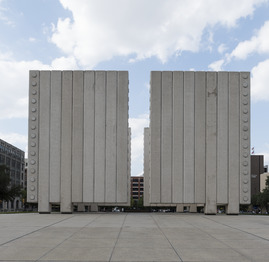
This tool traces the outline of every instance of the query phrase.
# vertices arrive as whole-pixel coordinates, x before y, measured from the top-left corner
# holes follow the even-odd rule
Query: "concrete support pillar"
[[[183,213],[184,209],[184,205],[182,204],[177,204],[176,207],[176,212],[181,213]]]
[[[78,203],[77,211],[80,212],[85,212],[85,205],[82,203]]]
[[[162,84],[161,99],[162,103],[161,110],[162,110],[161,117],[161,142],[162,140],[161,147],[161,203],[171,203],[172,199],[172,156],[172,150],[173,124],[172,119],[173,121],[173,103],[172,99],[173,95],[173,91],[172,72],[162,72]]]
[[[62,92],[62,114],[61,118],[62,122],[61,145],[61,204],[61,213],[72,213],[73,209],[72,202],[72,99],[73,75],[72,71],[64,71],[62,77],[62,83],[63,87]]]
[[[143,196],[144,206],[149,206],[149,188],[150,182],[149,178],[150,172],[150,162],[149,164],[150,159],[150,155],[149,146],[150,146],[149,142],[150,136],[150,129],[148,128],[144,128],[144,194]]]
[[[195,92],[194,72],[184,72],[184,120],[183,124],[184,128],[184,203],[194,203],[195,199],[195,173],[194,166],[195,160],[194,162],[195,150],[195,132],[194,134],[195,126],[195,111],[194,90]]]
[[[39,180],[38,211],[41,213],[46,213],[50,212],[49,196],[50,174],[49,169],[50,171],[50,142],[49,144],[50,138],[50,86],[51,76],[50,71],[42,71],[40,74],[40,126],[39,147],[40,145],[39,154]]]
[[[91,204],[91,212],[98,212],[98,205],[96,204]]]
[[[61,167],[61,123],[60,118],[61,120],[62,99],[61,98],[62,94],[61,71],[51,71],[51,95],[50,99],[51,103],[50,118],[50,171],[49,169],[50,175],[50,203],[60,203],[60,192],[61,192],[60,188],[61,178],[60,179],[61,171],[60,173]]]
[[[239,83],[239,73],[235,72],[230,72],[229,75],[229,155],[229,193],[228,191],[229,196],[229,200],[227,214],[239,214],[239,200],[240,198],[239,191],[240,183],[239,185],[240,163],[240,140],[239,136],[240,132],[240,123],[239,119],[240,109],[239,103],[240,99],[239,92],[240,92]]]
[[[229,128],[229,118],[228,114],[229,108],[229,96],[228,98],[229,90],[228,86],[229,82],[229,72],[218,72],[218,94],[217,103],[218,107],[217,118],[217,124],[218,128],[217,133],[217,172],[217,203],[228,203],[228,170],[229,166],[228,161],[228,150]]]
[[[216,180],[217,174],[216,161],[217,151],[216,153],[217,146],[216,142],[217,134],[216,135],[217,130],[216,113],[217,113],[216,109],[217,103],[217,90],[216,77],[216,73],[210,71],[207,75],[207,79],[206,102],[206,197],[205,214],[216,214],[217,210],[216,196]]]
[[[151,141],[155,141],[150,143],[151,160],[150,161],[150,171],[151,169],[150,178],[151,183],[150,188],[150,203],[161,203],[161,90],[162,76],[161,72],[151,72],[151,95],[150,99],[151,103],[150,126],[150,131]]]
[[[190,213],[197,213],[197,205],[195,204],[190,204],[190,211],[189,209]]]
[[[173,144],[172,161],[173,166],[172,169],[172,203],[183,203],[184,185],[184,164],[183,166],[184,160],[184,128],[183,124],[184,118],[184,72],[173,72],[173,133],[173,137],[172,146]]]

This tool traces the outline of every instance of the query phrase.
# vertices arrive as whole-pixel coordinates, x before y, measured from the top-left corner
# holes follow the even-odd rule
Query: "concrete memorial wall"
[[[124,71],[30,71],[29,104],[29,149],[28,186],[27,202],[38,203],[38,209],[40,213],[51,212],[51,204],[60,204],[61,213],[69,213],[73,211],[73,204],[83,208],[84,204],[95,208],[99,205],[129,205],[130,199],[130,131],[128,127],[128,72]]]
[[[239,204],[250,204],[250,82],[250,74],[246,72],[212,72],[152,71],[151,76],[150,101],[150,128],[145,130],[144,167],[145,181],[144,197],[145,205],[158,206],[176,206],[178,211],[182,211],[185,206],[189,207],[191,211],[195,211],[198,206],[204,206],[206,214],[216,214],[218,205],[225,205],[227,214],[239,214]]]

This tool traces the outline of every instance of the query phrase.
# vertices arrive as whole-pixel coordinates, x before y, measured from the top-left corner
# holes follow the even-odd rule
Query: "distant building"
[[[10,170],[10,174],[11,184],[14,185],[19,185],[23,188],[25,188],[25,167],[24,158],[25,154],[24,151],[23,151],[16,147],[0,139],[0,165],[5,165]],[[0,210],[5,210],[10,211],[17,210],[23,208],[23,205],[20,199],[21,198],[15,198],[14,201],[5,202],[0,202]]]
[[[266,187],[266,181],[269,176],[269,172],[268,174],[267,172],[260,175],[260,192],[262,192]]]
[[[251,196],[258,194],[260,191],[260,175],[264,173],[264,156],[262,155],[251,155]]]
[[[143,197],[144,191],[144,178],[143,176],[137,177],[133,177],[135,176],[131,177],[131,195],[134,201],[138,201],[139,199]]]

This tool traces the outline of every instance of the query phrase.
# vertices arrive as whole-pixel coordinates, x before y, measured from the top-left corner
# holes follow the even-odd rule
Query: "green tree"
[[[252,196],[251,202],[253,206],[259,206],[262,212],[263,208],[264,210],[265,208],[268,213],[269,194],[269,177],[267,177],[266,182],[266,186],[264,190],[263,188],[263,191],[258,193],[258,194]]]
[[[20,194],[21,201],[23,204],[24,206],[26,204],[27,196],[27,190],[26,189],[22,189],[21,192],[21,196]]]
[[[137,205],[139,209],[143,209],[144,205],[143,204],[143,196],[141,196],[138,201]]]
[[[0,165],[0,200],[5,201],[10,201],[14,200],[15,197],[20,196],[21,192],[21,187],[18,185],[11,185],[10,173],[8,168],[4,165]]]

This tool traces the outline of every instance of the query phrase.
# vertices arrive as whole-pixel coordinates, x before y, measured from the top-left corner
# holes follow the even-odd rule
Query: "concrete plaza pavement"
[[[85,214],[0,214],[0,261],[122,261],[233,261],[246,261],[269,262],[269,216],[250,216],[246,215],[232,216],[223,215],[207,216],[200,214],[153,213],[93,213]]]

